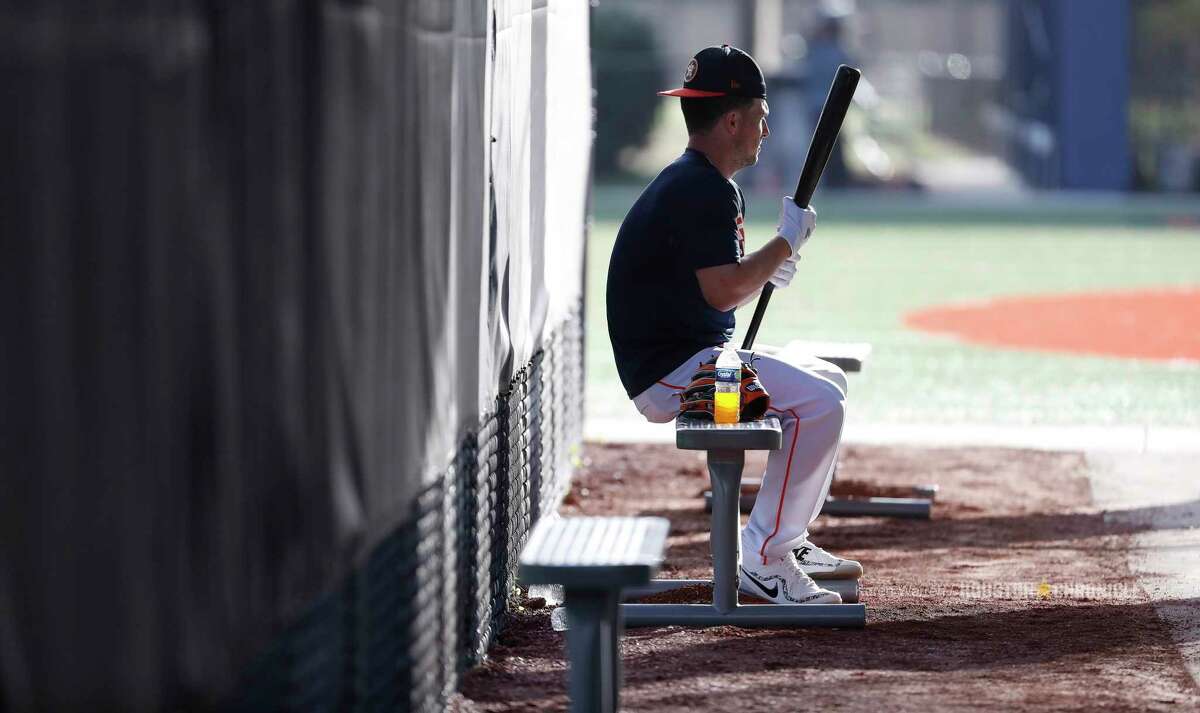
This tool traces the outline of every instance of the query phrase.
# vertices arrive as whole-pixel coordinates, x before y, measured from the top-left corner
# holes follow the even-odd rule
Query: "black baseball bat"
[[[794,203],[803,208],[808,206],[829,158],[860,78],[861,70],[841,64],[836,72],[812,138],[806,159],[793,196]],[[751,350],[758,330],[775,287],[769,281],[763,288],[742,346],[742,350]]]

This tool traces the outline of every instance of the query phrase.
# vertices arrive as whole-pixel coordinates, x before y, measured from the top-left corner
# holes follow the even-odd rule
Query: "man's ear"
[[[728,134],[732,136],[737,134],[743,119],[740,111],[735,109],[728,112],[722,116],[721,123],[722,127],[726,130]]]

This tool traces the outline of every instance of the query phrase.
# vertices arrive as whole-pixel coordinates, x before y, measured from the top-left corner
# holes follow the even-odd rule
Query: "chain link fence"
[[[440,711],[463,671],[483,661],[488,647],[503,627],[518,590],[516,571],[519,554],[539,514],[553,510],[566,491],[582,435],[582,315],[577,312],[556,330],[546,346],[516,373],[475,433],[467,434],[441,477],[423,488],[407,521],[375,547],[366,560],[335,589],[325,594],[252,666],[226,710],[385,711]]]

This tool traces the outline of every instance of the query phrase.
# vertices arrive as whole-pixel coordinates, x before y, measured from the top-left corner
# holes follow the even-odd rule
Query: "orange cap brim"
[[[675,88],[677,89],[667,90],[656,92],[660,96],[672,96],[688,98],[700,98],[726,96],[726,92],[717,92],[684,88]]]

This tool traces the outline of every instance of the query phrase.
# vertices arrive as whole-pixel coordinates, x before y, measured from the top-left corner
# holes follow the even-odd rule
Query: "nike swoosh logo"
[[[769,598],[774,598],[778,595],[779,585],[777,584],[770,588],[769,588],[743,568],[742,569],[743,574],[766,594]]]

